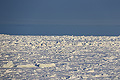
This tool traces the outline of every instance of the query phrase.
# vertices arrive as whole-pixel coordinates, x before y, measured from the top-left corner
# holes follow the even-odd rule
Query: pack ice
[[[10,35],[0,34],[0,79],[2,80],[6,80],[10,79],[15,80],[43,80],[67,80],[65,79],[72,80],[92,80],[90,79],[97,80],[119,80],[120,78],[120,36],[70,36],[66,35],[62,36],[33,36],[25,35],[27,36],[19,35]]]

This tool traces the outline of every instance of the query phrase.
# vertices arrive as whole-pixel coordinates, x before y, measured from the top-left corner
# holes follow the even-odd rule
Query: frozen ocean
[[[0,79],[3,80],[67,80],[65,79],[72,80],[119,80],[120,78],[120,36],[70,36],[66,35],[62,36],[40,36],[20,35],[12,35],[0,34]]]
[[[0,80],[120,80],[120,0],[0,0]]]

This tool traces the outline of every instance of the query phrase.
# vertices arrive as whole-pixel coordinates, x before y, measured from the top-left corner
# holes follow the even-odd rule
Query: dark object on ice
[[[35,66],[39,67],[39,64],[35,64]]]
[[[81,77],[80,75],[81,79],[83,79],[82,75]]]
[[[77,71],[77,69],[76,69],[72,71]]]
[[[12,66],[15,67],[17,67],[17,65]]]
[[[42,77],[47,77],[47,75],[42,75]]]
[[[83,68],[84,71],[86,68]]]
[[[67,76],[66,79],[69,79],[70,77],[71,76]]]

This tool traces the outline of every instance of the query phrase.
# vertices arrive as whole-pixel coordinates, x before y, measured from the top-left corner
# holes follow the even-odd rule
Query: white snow
[[[35,65],[31,64],[27,64],[25,65],[19,65],[16,67],[25,68],[36,67]]]
[[[35,80],[63,80],[67,79],[74,80],[87,80],[85,79],[92,80],[90,79],[97,80],[107,80],[105,79],[112,80],[119,80],[120,78],[120,36],[67,36],[69,35],[61,36],[34,36],[10,35],[0,34],[0,78],[1,80],[8,79],[14,79],[14,80],[18,79],[20,80],[25,79],[30,80],[28,79]]]
[[[7,62],[9,63],[3,65],[3,68],[12,68],[14,65],[12,61]]]
[[[55,64],[53,63],[49,64],[41,64],[38,66],[43,68],[46,67],[55,67]]]

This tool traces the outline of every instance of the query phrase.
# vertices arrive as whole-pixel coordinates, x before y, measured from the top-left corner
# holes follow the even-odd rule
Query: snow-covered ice
[[[62,36],[34,36],[10,35],[0,34],[0,79],[2,80],[6,80],[10,79],[14,80],[18,79],[19,80],[26,80],[24,79],[30,80],[34,80],[32,79],[39,80],[63,80],[67,79],[72,80],[89,80],[93,79],[94,80],[98,79],[109,80],[119,80],[120,78],[120,36],[66,36],[68,35]]]

